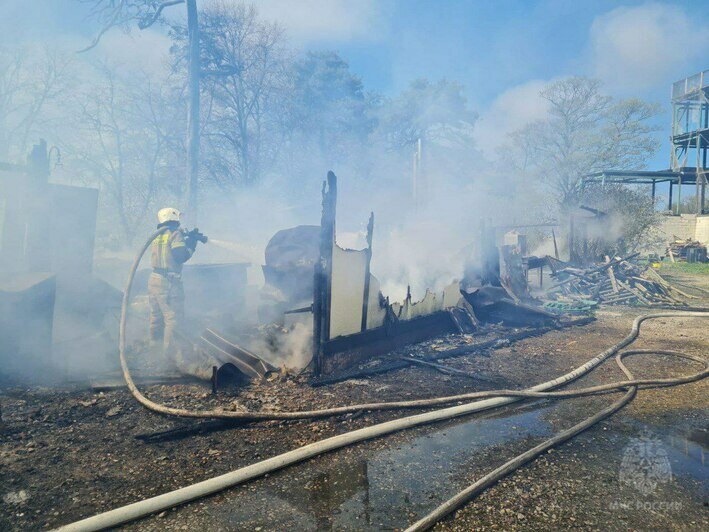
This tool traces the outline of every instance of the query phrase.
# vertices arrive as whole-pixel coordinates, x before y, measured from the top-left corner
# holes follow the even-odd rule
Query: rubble
[[[560,268],[556,265],[552,274],[559,282],[550,289],[547,296],[555,302],[574,302],[591,307],[599,303],[613,305],[676,306],[687,306],[687,299],[695,298],[668,283],[652,268],[633,261],[636,255],[624,258],[616,257],[612,260],[607,257],[606,263],[588,268],[579,268],[568,265]]]
[[[552,324],[557,320],[555,315],[537,306],[513,301],[507,290],[501,287],[486,286],[467,291],[460,291],[472,308],[475,316],[485,323],[502,323],[509,326],[523,326],[542,327]]]

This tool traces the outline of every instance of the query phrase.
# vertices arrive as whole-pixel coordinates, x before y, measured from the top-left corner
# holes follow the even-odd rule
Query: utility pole
[[[99,17],[106,16],[107,22],[90,45],[78,53],[83,53],[97,46],[102,36],[111,28],[125,26],[132,21],[136,21],[139,28],[143,30],[152,26],[159,20],[164,9],[177,5],[185,4],[187,13],[188,47],[188,119],[186,139],[187,148],[186,161],[187,171],[185,191],[187,208],[195,220],[198,215],[198,209],[200,142],[200,83],[202,75],[200,52],[200,41],[198,17],[197,0],[144,0],[140,2],[132,2],[112,0],[92,0],[96,5],[96,12]]]
[[[198,15],[196,0],[186,0],[189,50],[188,81],[188,120],[187,143],[187,167],[188,171],[187,188],[187,208],[194,224],[198,215],[198,206],[200,139],[200,87],[201,69]]]
[[[415,151],[413,155],[412,191],[414,209],[418,209],[418,200],[421,190],[421,173],[422,151],[422,142],[421,138],[418,138]]]

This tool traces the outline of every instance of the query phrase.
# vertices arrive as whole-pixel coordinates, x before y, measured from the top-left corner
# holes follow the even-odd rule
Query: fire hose
[[[409,530],[424,530],[498,480],[553,446],[565,441],[619,410],[633,398],[638,388],[673,386],[701,380],[709,376],[709,366],[704,358],[668,351],[629,351],[619,354],[620,350],[632,343],[639,335],[641,323],[648,319],[682,317],[709,317],[708,311],[682,312],[665,312],[638,316],[633,322],[631,332],[622,340],[567,374],[524,390],[496,390],[422,400],[364,404],[312,411],[290,412],[227,412],[219,410],[193,411],[161,405],[146,398],[137,388],[131,377],[125,358],[125,332],[128,305],[133,279],[141,258],[154,238],[163,231],[159,230],[148,239],[132,265],[123,299],[119,336],[119,351],[121,364],[128,388],[136,399],[147,408],[161,414],[185,417],[262,420],[267,419],[302,419],[362,410],[379,410],[399,408],[417,408],[460,401],[466,399],[485,399],[400,418],[359,429],[318,441],[225,474],[87,518],[64,526],[59,530],[70,531],[91,531],[109,528],[201,498],[330,451],[395,432],[510,404],[526,398],[569,398],[623,390],[626,395],[600,412],[504,464],[458,494],[412,526]],[[669,355],[705,363],[704,370],[684,377],[661,379],[635,379],[622,361],[623,356],[640,353]],[[613,355],[628,380],[573,390],[554,392],[547,391],[569,383],[588,373]]]

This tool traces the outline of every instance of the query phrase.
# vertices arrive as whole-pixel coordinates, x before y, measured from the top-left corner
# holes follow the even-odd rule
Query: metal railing
[[[709,85],[709,70],[705,70],[701,72],[673,83],[672,88],[672,100],[683,97],[685,95],[706,87]]]

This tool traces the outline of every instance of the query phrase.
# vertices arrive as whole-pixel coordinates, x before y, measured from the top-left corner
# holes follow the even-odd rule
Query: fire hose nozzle
[[[198,228],[195,228],[187,232],[186,237],[196,242],[200,242],[204,244],[208,243],[208,237],[200,232]]]

